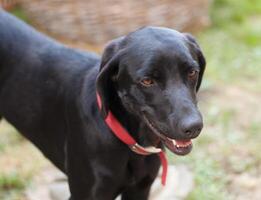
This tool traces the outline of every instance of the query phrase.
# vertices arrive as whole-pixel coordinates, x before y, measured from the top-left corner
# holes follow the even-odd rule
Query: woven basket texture
[[[95,44],[101,44],[116,37],[123,35],[140,27],[148,25],[163,26],[173,28],[182,31],[194,31],[206,26],[209,24],[209,19],[208,12],[209,0],[43,0],[21,0],[25,11],[36,25],[52,34],[73,40],[80,40]]]

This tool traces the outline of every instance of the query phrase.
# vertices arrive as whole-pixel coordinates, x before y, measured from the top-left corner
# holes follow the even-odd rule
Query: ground
[[[257,0],[248,1],[242,0],[215,0],[211,9],[211,14],[213,25],[209,28],[196,35],[207,59],[207,68],[201,91],[199,95],[199,105],[202,111],[205,123],[204,129],[199,138],[194,143],[194,148],[191,154],[185,157],[179,157],[168,153],[169,159],[174,164],[186,164],[194,174],[195,186],[193,190],[187,198],[189,200],[226,200],[230,199],[241,200],[249,199],[256,200],[260,199],[261,193],[261,148],[260,144],[261,138],[261,111],[260,107],[261,91],[261,1]],[[25,188],[34,185],[33,178],[46,167],[50,165],[36,149],[3,120],[0,125],[0,199],[7,200],[26,200],[24,193]],[[91,48],[80,42],[74,45],[84,48]]]

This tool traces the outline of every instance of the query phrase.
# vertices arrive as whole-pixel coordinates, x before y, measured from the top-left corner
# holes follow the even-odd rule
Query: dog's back
[[[99,57],[93,54],[86,53],[66,47],[61,44],[38,32],[26,24],[0,9],[0,114],[19,130],[23,135],[29,139],[51,160],[61,169],[64,170],[64,144],[66,132],[66,108],[67,94],[76,94],[80,88],[81,82],[88,71],[99,61]]]

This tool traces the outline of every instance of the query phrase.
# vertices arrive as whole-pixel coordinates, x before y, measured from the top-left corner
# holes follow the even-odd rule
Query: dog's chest
[[[143,180],[145,178],[149,176],[149,177],[153,177],[156,175],[153,173],[157,173],[157,170],[154,169],[156,169],[160,166],[158,166],[159,163],[155,160],[150,157],[152,156],[144,156],[136,155],[129,161],[128,165],[128,169],[129,179],[130,184],[136,184]],[[152,161],[153,160],[155,161]]]

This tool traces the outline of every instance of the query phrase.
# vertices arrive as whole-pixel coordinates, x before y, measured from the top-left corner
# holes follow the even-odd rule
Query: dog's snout
[[[199,116],[193,116],[185,119],[181,125],[181,129],[182,133],[185,137],[192,138],[193,138],[197,137],[200,133],[203,127],[203,125],[202,118]]]

